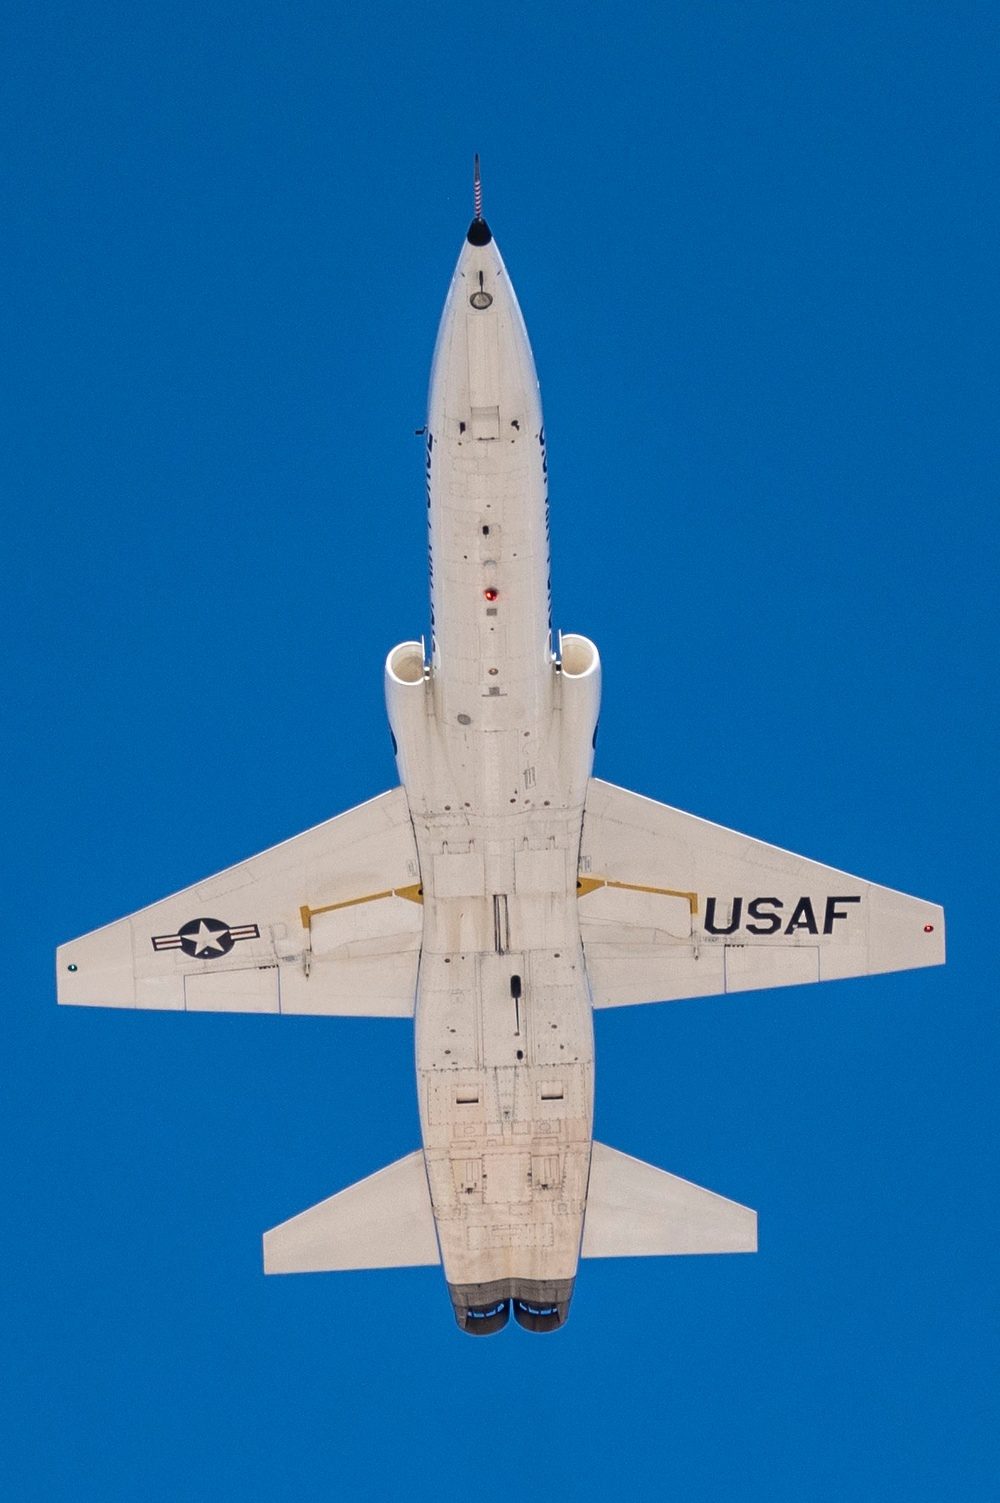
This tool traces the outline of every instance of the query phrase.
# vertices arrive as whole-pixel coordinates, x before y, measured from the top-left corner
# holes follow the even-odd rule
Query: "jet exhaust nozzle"
[[[538,1333],[547,1333],[561,1328],[568,1316],[568,1304],[537,1305],[520,1299],[516,1299],[512,1301],[514,1318],[517,1324],[526,1330]]]
[[[462,1331],[475,1335],[491,1335],[502,1329],[513,1314],[515,1322],[524,1329],[538,1333],[544,1333],[559,1329],[566,1323],[573,1290],[574,1279],[550,1281],[503,1279],[489,1284],[449,1286],[457,1323]]]
[[[505,1327],[510,1317],[510,1300],[504,1299],[488,1306],[466,1308],[459,1316],[459,1323],[462,1330],[469,1334],[480,1336],[492,1335]]]

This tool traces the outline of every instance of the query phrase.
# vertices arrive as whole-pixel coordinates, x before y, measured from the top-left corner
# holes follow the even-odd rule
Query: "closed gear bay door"
[[[591,779],[585,808],[578,889],[581,931],[594,1007],[607,1007],[759,989],[940,964],[944,962],[944,914],[939,906],[866,881],[596,779]]]

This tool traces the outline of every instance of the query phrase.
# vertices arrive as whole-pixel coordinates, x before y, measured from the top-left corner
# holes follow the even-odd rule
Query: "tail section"
[[[594,1145],[581,1253],[583,1257],[622,1257],[717,1253],[752,1252],[757,1251],[757,1215],[753,1210],[595,1141]]]
[[[418,1150],[325,1200],[263,1234],[264,1270],[267,1274],[354,1270],[439,1264],[440,1258],[422,1150]]]
[[[423,1155],[419,1150],[264,1233],[264,1272],[270,1274],[354,1270],[439,1264],[440,1257]],[[585,1257],[622,1257],[755,1251],[758,1246],[755,1211],[599,1143],[594,1143],[581,1253]],[[448,1286],[460,1328],[471,1334],[490,1335],[504,1326],[512,1314],[520,1326],[538,1333],[558,1329],[566,1322],[573,1286],[571,1279],[549,1284],[523,1279],[505,1279],[491,1285]]]

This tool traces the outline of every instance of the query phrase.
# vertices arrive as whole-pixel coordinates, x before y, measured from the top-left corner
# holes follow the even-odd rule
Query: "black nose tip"
[[[476,218],[472,222],[467,233],[467,241],[474,246],[484,246],[490,243],[492,239],[492,232],[484,219]]]

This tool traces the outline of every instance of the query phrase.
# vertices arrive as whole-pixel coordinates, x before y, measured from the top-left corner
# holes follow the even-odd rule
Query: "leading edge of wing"
[[[655,833],[652,828],[658,814],[664,814],[706,834],[713,833],[727,843],[733,840],[743,842],[749,850],[805,863],[811,867],[837,877],[845,877],[852,881],[910,898],[913,902],[924,902],[943,914],[943,908],[918,897],[874,883],[869,880],[746,834],[602,779],[591,777],[589,781],[584,830],[584,844],[587,832],[586,818],[608,812],[594,806],[595,795],[612,797],[620,801],[612,812],[612,818],[621,819],[626,808],[630,805],[638,817],[632,823],[638,828]]]

